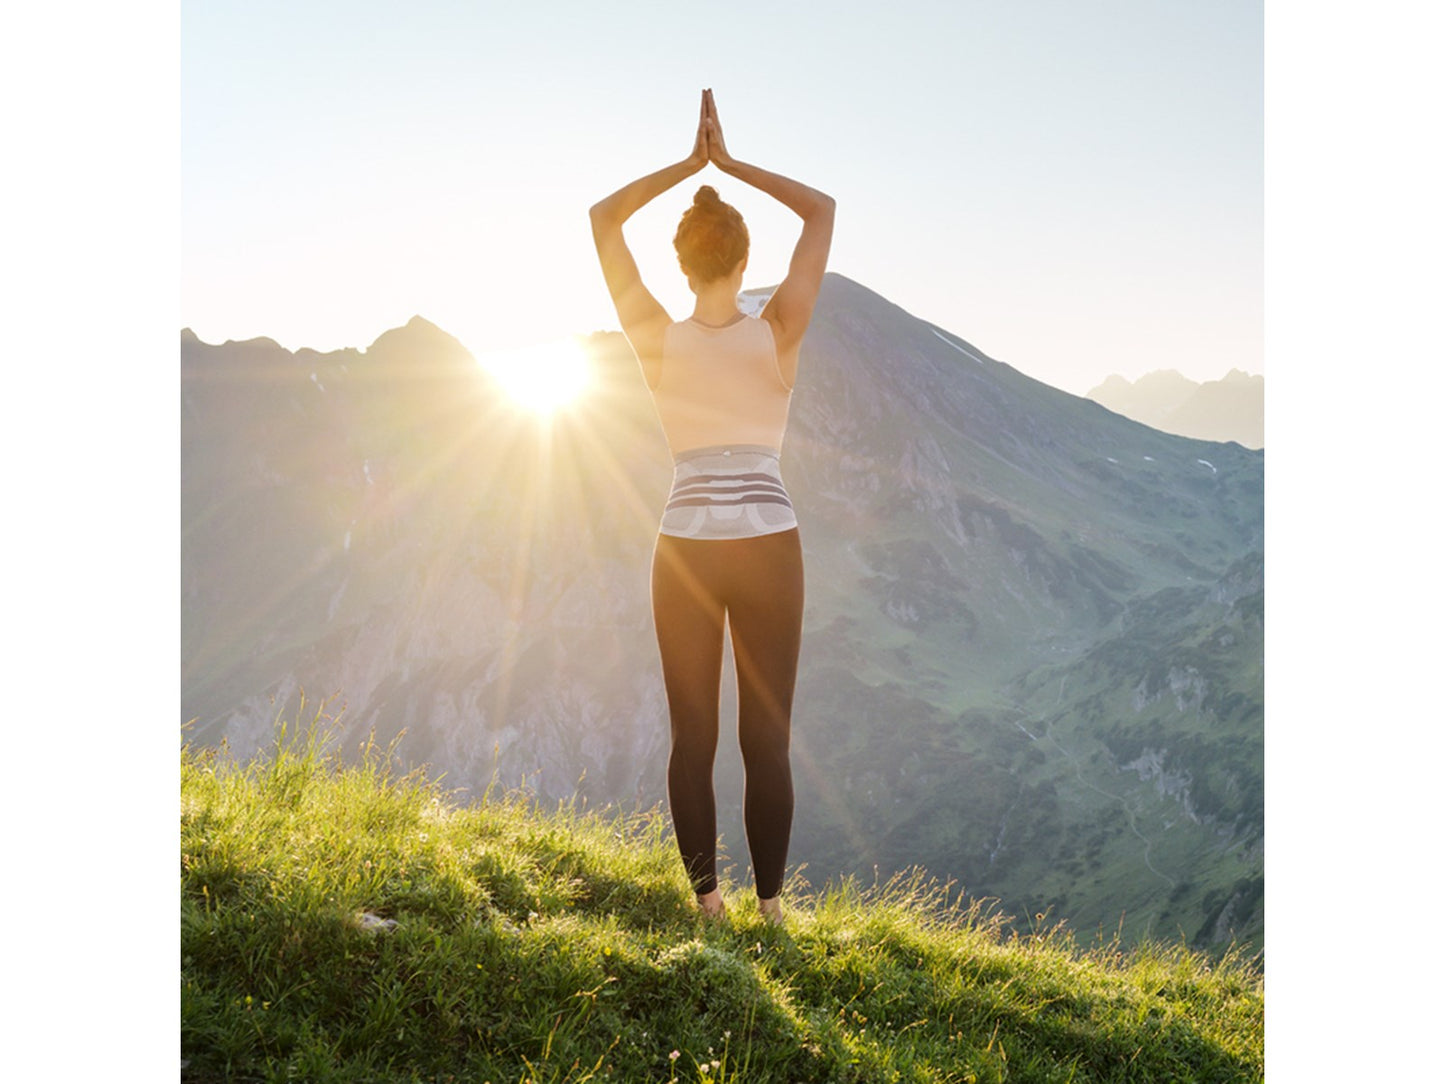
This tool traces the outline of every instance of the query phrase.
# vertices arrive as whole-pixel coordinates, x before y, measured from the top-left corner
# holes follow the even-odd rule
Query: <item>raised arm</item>
[[[709,160],[720,169],[783,203],[803,220],[803,228],[791,259],[787,276],[773,294],[762,314],[772,325],[785,378],[791,384],[796,371],[797,351],[812,315],[827,263],[834,223],[835,201],[827,195],[791,179],[733,158],[726,150],[712,92],[704,91],[704,124]]]
[[[646,204],[681,181],[703,169],[708,161],[704,123],[708,101],[704,95],[697,135],[692,153],[687,158],[634,181],[595,204],[590,211],[593,236],[605,279],[624,332],[638,357],[649,385],[655,385],[660,371],[663,334],[671,318],[643,284],[634,259],[626,244],[622,227],[628,218]]]

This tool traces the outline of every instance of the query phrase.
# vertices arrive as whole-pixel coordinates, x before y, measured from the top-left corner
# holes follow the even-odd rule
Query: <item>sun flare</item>
[[[589,381],[588,361],[579,344],[572,338],[514,350],[493,352],[480,355],[477,361],[495,378],[518,405],[540,416],[549,416],[573,403],[585,391]]]

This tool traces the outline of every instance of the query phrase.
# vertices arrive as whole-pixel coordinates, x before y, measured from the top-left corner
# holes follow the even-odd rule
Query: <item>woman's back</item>
[[[652,392],[667,440],[674,457],[699,448],[737,444],[763,446],[779,452],[787,421],[792,390],[780,372],[772,327],[766,320],[743,316],[722,328],[709,327],[692,318],[669,325],[664,334],[661,366],[657,383]]]

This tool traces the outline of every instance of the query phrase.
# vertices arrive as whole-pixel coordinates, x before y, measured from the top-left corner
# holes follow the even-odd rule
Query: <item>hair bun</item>
[[[749,241],[747,227],[737,209],[722,201],[716,189],[709,185],[702,185],[696,192],[693,203],[682,215],[673,241],[682,270],[691,278],[695,277],[701,282],[711,282],[731,272],[748,255]]]

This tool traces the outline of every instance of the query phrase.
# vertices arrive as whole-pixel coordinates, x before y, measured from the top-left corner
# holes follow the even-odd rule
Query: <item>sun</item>
[[[571,404],[585,391],[589,382],[590,370],[586,356],[575,339],[565,339],[519,349],[480,354],[477,360],[500,384],[517,405],[539,416],[548,417]]]

